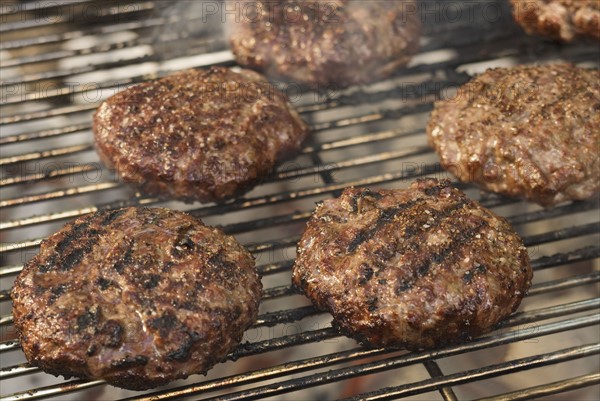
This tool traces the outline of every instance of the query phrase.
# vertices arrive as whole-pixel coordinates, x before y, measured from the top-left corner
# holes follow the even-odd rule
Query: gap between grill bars
[[[600,223],[598,198],[544,209],[522,202],[480,192],[470,185],[456,184],[484,205],[505,216],[524,238],[537,277],[521,309],[489,334],[468,343],[422,352],[363,348],[339,335],[330,325],[330,316],[311,307],[288,283],[297,240],[316,202],[335,196],[348,186],[404,187],[415,178],[427,176],[448,177],[425,139],[425,123],[436,99],[447,94],[487,67],[562,60],[598,68],[600,51],[595,43],[581,42],[564,45],[525,35],[513,22],[508,1],[420,2],[426,12],[421,50],[410,65],[383,82],[325,94],[300,87],[296,107],[313,128],[313,137],[295,161],[284,165],[243,198],[222,205],[166,202],[140,195],[99,164],[93,146],[91,115],[100,101],[84,101],[97,92],[107,93],[188,67],[200,68],[212,65],[236,66],[219,21],[209,22],[193,8],[193,2],[69,0],[5,2],[0,6],[1,59],[0,186],[3,194],[0,200],[0,279],[0,378],[3,382],[2,399],[125,399],[130,400],[219,399],[223,400],[320,398],[371,399],[516,400],[592,393],[600,382],[598,359]],[[249,332],[268,332],[268,337],[242,343],[228,358],[228,362],[210,371],[208,377],[193,376],[170,387],[139,393],[122,391],[98,381],[52,379],[27,363],[13,333],[9,291],[13,280],[29,257],[35,254],[41,241],[67,221],[94,211],[129,205],[156,205],[183,209],[239,238],[255,254],[266,284],[261,315]],[[85,78],[98,73],[91,89]],[[98,172],[98,180],[82,179]],[[550,374],[555,369],[564,372],[559,376]]]

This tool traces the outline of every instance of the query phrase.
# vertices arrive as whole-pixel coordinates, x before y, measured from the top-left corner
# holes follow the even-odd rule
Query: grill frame
[[[597,65],[599,51],[590,44],[561,45],[525,36],[510,22],[507,5],[501,1],[484,0],[471,7],[495,4],[503,11],[502,23],[510,27],[505,31],[479,20],[474,29],[460,20],[455,24],[427,24],[425,38],[442,40],[425,42],[421,54],[452,50],[460,55],[449,61],[416,63],[394,76],[394,83],[425,74],[426,80],[374,91],[368,85],[353,93],[337,93],[328,98],[300,88],[314,100],[298,105],[300,113],[311,121],[315,139],[304,146],[300,156],[309,161],[280,170],[264,181],[264,186],[317,176],[318,183],[272,193],[254,194],[223,205],[187,205],[182,208],[198,217],[211,218],[267,208],[276,213],[222,225],[226,233],[242,236],[282,226],[302,224],[310,216],[311,208],[279,213],[276,207],[301,201],[336,196],[346,186],[396,185],[421,176],[444,174],[438,165],[422,163],[417,169],[392,171],[385,164],[408,160],[425,160],[433,151],[410,141],[423,135],[423,126],[371,130],[369,125],[391,121],[397,122],[431,111],[433,97],[470,79],[468,74],[459,71],[463,66],[513,57],[521,61],[545,61],[560,58]],[[195,375],[192,383],[166,390],[151,391],[149,395],[134,395],[127,400],[173,399],[183,396],[201,396],[234,389],[214,399],[253,399],[274,396],[411,365],[422,365],[431,378],[376,390],[359,395],[368,399],[389,399],[436,391],[445,400],[459,400],[454,390],[459,384],[600,354],[598,344],[583,344],[446,375],[438,362],[444,358],[582,328],[598,328],[600,297],[534,309],[512,315],[497,331],[465,344],[420,353],[356,348],[281,363],[265,368],[205,381]],[[60,168],[20,175],[27,163],[61,160],[94,152],[89,135],[91,122],[80,122],[74,117],[93,111],[98,103],[74,104],[63,98],[88,93],[81,87],[59,87],[53,92],[31,91],[21,95],[4,96],[12,85],[28,85],[103,70],[206,54],[193,67],[235,64],[221,37],[207,37],[203,28],[184,39],[185,52],[166,57],[158,52],[129,59],[92,64],[88,67],[25,73],[19,80],[2,81],[2,109],[10,112],[0,114],[0,125],[16,132],[1,137],[0,145],[20,147],[32,143],[41,151],[27,151],[0,158],[0,186],[10,189],[37,186],[97,170],[97,165],[82,163],[74,168]],[[101,10],[115,10],[90,21],[90,27],[67,29],[63,33],[3,41],[0,49],[7,52],[35,48],[39,53],[1,60],[2,69],[61,62],[74,57],[153,45],[154,34],[110,44],[100,43],[88,49],[39,51],[39,46],[52,46],[89,35],[150,30],[186,20],[161,7],[158,1],[113,2],[107,5],[94,0],[79,0],[71,2],[28,2],[14,14],[29,16],[49,12],[58,17],[39,25],[30,19],[3,24],[1,32],[12,34],[42,27],[70,26],[77,6],[95,5]],[[69,185],[0,199],[0,211],[18,211],[22,208],[60,202],[67,205],[59,210],[0,220],[0,233],[8,237],[59,224],[93,211],[129,205],[154,205],[166,203],[134,193],[130,198],[118,197],[109,202],[73,207],[78,198],[123,189],[120,182],[105,180],[87,185]],[[551,210],[531,209],[525,203],[488,194],[480,194],[481,203],[495,210],[514,206],[521,212],[507,217],[517,227],[599,210],[599,199],[562,205]],[[339,334],[329,327],[242,345],[228,357],[233,360],[339,338]],[[527,399],[600,384],[597,371],[571,378],[480,399]],[[531,258],[535,272],[599,259],[600,244],[596,244]],[[593,222],[523,236],[528,248],[552,246],[553,242],[598,236],[600,223]],[[105,385],[102,381],[71,380],[2,396],[2,399],[37,399],[68,394]],[[534,284],[527,298],[600,283],[598,268],[589,272]],[[261,314],[255,328],[300,322],[306,318],[325,315],[308,305]],[[292,248],[299,237],[295,235],[247,244],[256,255]],[[29,237],[2,244],[0,256],[11,261],[16,254],[35,250],[42,238]],[[169,69],[101,83],[102,90],[126,86],[173,72]],[[1,380],[14,380],[40,371],[21,363],[0,369]],[[293,258],[259,264],[259,271],[267,277],[289,272]],[[38,144],[80,133],[88,135],[88,142],[50,148]],[[290,285],[267,286],[263,301],[295,297]],[[362,147],[398,140],[411,144],[405,148],[381,151],[371,156]],[[339,180],[335,175],[371,166],[381,170],[374,174]],[[49,121],[57,117],[69,120],[64,126],[31,130],[26,124]],[[2,262],[0,279],[14,277],[22,265]],[[58,100],[57,107],[14,113],[15,109]],[[16,342],[0,341],[0,356],[19,351]],[[324,121],[313,116],[352,109],[348,116]],[[342,150],[359,154],[331,163],[328,155]],[[0,327],[4,335],[11,325],[11,315],[0,315]],[[402,100],[401,106],[366,107],[390,99]],[[356,128],[362,133],[328,139],[332,132],[346,132]],[[0,291],[2,306],[10,302],[7,288]],[[2,6],[0,18],[9,18],[11,10]],[[535,323],[541,325],[524,329],[519,325]],[[272,384],[268,380],[282,377],[284,381]],[[467,35],[479,31],[481,39]],[[456,184],[472,192],[473,186]],[[104,24],[106,18],[114,19],[114,24]],[[177,36],[166,44],[180,42]],[[252,385],[238,390],[234,385]],[[149,15],[158,10],[160,17]]]

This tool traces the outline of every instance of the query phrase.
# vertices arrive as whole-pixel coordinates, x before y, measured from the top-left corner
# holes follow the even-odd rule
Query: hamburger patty
[[[128,208],[86,215],[67,225],[42,243],[40,253],[27,263],[17,278],[12,292],[14,321],[23,350],[30,363],[51,374],[104,380],[113,385],[129,389],[142,390],[165,384],[173,380],[204,372],[223,359],[241,340],[244,330],[255,321],[261,296],[261,283],[251,255],[232,238],[184,213],[163,209]]]
[[[459,89],[458,95],[454,98],[436,102],[427,130],[430,144],[440,156],[441,164],[465,182],[474,182],[485,189],[510,196],[526,198],[547,207],[568,200],[582,200],[594,196],[600,189],[600,161],[598,154],[600,137],[600,71],[583,69],[569,64],[490,69],[476,77]]]
[[[511,0],[515,20],[530,34],[538,34],[564,41],[571,41],[578,36],[589,36],[600,40],[600,1],[596,0]]]
[[[334,316],[334,324],[345,334],[368,346],[389,346],[413,349],[430,348],[461,341],[491,330],[496,324],[516,310],[531,283],[532,273],[526,249],[519,237],[505,220],[467,198],[464,193],[451,187],[448,181],[422,179],[403,190],[346,189],[340,198],[327,200],[320,204],[309,221],[299,244],[297,259],[293,268],[293,284],[305,293],[317,307],[328,311]]]
[[[308,133],[308,127],[288,103],[285,97],[257,73],[247,70],[237,73],[222,67],[212,67],[206,70],[189,70],[129,88],[110,98],[100,105],[94,117],[94,130],[96,146],[102,160],[108,167],[114,167],[124,181],[138,184],[146,194],[187,200],[218,201],[239,196],[251,188],[280,162],[295,154]]]
[[[277,76],[316,86],[321,85],[343,87],[380,80],[391,75],[396,69],[407,64],[418,48],[420,33],[420,22],[415,1],[396,1],[392,2],[374,1],[340,0],[329,1],[317,0],[300,1],[286,0],[266,1],[243,0],[243,10],[248,10],[237,22],[232,24],[231,45],[237,61],[241,65],[260,70],[271,76]]]

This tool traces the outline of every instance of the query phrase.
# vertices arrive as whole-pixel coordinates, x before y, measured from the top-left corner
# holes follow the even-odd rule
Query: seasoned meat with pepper
[[[568,64],[543,65],[491,69],[476,77],[459,89],[457,96],[436,103],[427,128],[429,142],[439,155],[443,166],[463,181],[476,183],[485,189],[515,197],[520,197],[548,206],[569,200],[584,200],[597,194],[600,189],[600,71],[584,69]]]
[[[243,0],[241,9],[245,11],[239,20],[231,24],[231,41],[232,49],[239,64],[262,71],[269,76],[282,77],[314,86],[323,86],[339,88],[381,80],[389,76],[399,68],[407,64],[418,48],[421,28],[416,3],[412,1],[373,1],[339,0],[330,1],[318,0],[299,1],[295,0]]]
[[[104,163],[114,168],[124,181],[138,184],[146,194],[187,200],[220,201],[241,195],[270,173],[276,164],[295,154],[308,133],[308,127],[288,103],[286,97],[257,73],[247,70],[236,72],[220,66],[204,70],[189,70],[126,89],[101,104],[94,117],[94,130],[97,149]]]
[[[184,213],[164,209],[126,208],[117,210],[99,212],[79,218],[44,241],[39,254],[27,263],[17,278],[12,292],[14,321],[23,350],[30,363],[51,374],[105,380],[110,384],[128,389],[141,390],[165,384],[173,380],[204,372],[223,359],[241,340],[244,330],[255,321],[261,296],[261,284],[251,255],[232,238]]]
[[[515,20],[530,34],[537,34],[568,42],[579,36],[589,36],[600,40],[600,1],[596,0],[511,0]]]
[[[328,311],[334,316],[334,324],[345,334],[368,346],[404,347],[412,350],[437,347],[466,340],[491,330],[503,319],[516,310],[531,283],[532,273],[526,249],[519,237],[505,220],[467,198],[464,193],[451,187],[449,182],[423,178],[404,190],[346,189],[339,198],[327,200],[320,204],[309,221],[299,244],[298,253],[293,270],[293,284],[307,295],[317,307]]]

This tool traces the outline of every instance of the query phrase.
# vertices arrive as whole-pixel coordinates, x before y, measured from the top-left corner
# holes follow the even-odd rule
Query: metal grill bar
[[[0,137],[0,145],[4,145],[8,144],[25,142],[30,141],[44,139],[66,135],[85,131],[90,130],[92,126],[88,122],[83,124],[73,125],[67,127],[40,131],[27,134],[20,134]]]
[[[239,200],[229,204],[223,205],[211,206],[193,210],[192,213],[200,217],[212,214],[220,214],[236,210],[244,209],[275,204],[288,200],[304,198],[331,193],[342,190],[348,186],[356,186],[356,187],[379,184],[415,177],[427,173],[424,169],[419,169],[418,171],[409,173],[402,172],[396,173],[389,173],[358,180],[354,180],[335,184],[296,191],[281,193],[264,197],[258,197]],[[97,207],[93,206],[87,208],[43,215],[35,216],[28,218],[0,223],[0,230],[3,230],[45,223],[78,217],[98,210],[102,208],[111,208],[111,205],[104,205],[104,207]],[[126,201],[121,204],[128,205],[132,205],[134,202]]]
[[[598,223],[592,223],[584,225],[570,227],[541,234],[523,237],[524,244],[529,247],[546,243],[593,234],[600,233],[600,222]],[[15,243],[0,247],[0,254],[8,252],[18,251],[35,247],[39,245],[44,238],[39,238]],[[294,240],[284,240],[279,244],[286,244],[292,246],[297,238],[292,239]],[[347,186],[342,184],[341,190]],[[202,211],[205,209],[199,209]]]
[[[39,194],[26,196],[18,198],[4,200],[0,201],[0,208],[7,207],[11,207],[51,200],[58,200],[69,197],[80,195],[100,192],[120,187],[120,184],[113,182],[103,182],[105,183],[96,184],[73,188],[66,188],[61,190]]]
[[[526,246],[540,245],[541,244],[566,239],[573,238],[590,234],[600,233],[600,223],[591,223],[586,225],[574,226],[533,236],[523,237],[523,241]]]
[[[60,386],[50,386],[42,387],[19,393],[15,393],[2,398],[5,401],[15,401],[27,399],[28,400],[35,400],[69,393],[95,387],[105,383],[102,381],[95,381],[75,380],[64,383]]]
[[[142,40],[128,40],[115,43],[99,45],[88,48],[69,50],[62,50],[9,59],[0,61],[0,67],[4,68],[29,66],[31,64],[63,60],[67,58],[92,54],[97,54],[106,53],[117,50],[140,46],[152,42],[145,42]],[[43,79],[62,78],[81,73],[81,70],[73,69],[65,72],[63,69],[54,71],[47,71],[26,75],[19,77],[19,81],[11,81],[11,83],[30,83]],[[89,66],[83,72],[98,70],[94,66]],[[2,85],[7,85],[6,81],[2,81]]]
[[[5,22],[0,28],[0,33],[5,33],[36,28],[46,27],[54,25],[61,25],[68,22],[71,22],[71,18],[67,16],[59,14],[53,15],[44,15],[45,18],[37,18],[12,22]],[[145,2],[143,3],[137,2],[130,4],[135,4],[137,8],[133,9],[126,7],[120,7],[116,9],[112,6],[103,10],[98,10],[98,15],[93,19],[89,18],[84,22],[88,23],[108,17],[113,18],[116,16],[128,15],[140,13],[154,9],[154,3],[150,2]],[[40,10],[36,6],[35,11]],[[72,6],[69,2],[68,5]]]
[[[97,168],[90,164],[80,165],[70,166],[66,168],[48,169],[48,171],[44,171],[37,173],[28,174],[14,177],[5,178],[0,181],[0,187],[17,185],[22,184],[30,184],[37,181],[44,181],[71,176],[78,174],[82,174],[92,171]]]
[[[0,50],[13,50],[27,47],[52,44],[58,43],[86,36],[91,36],[102,35],[127,31],[135,31],[144,29],[160,27],[170,23],[187,22],[200,22],[200,19],[187,19],[173,17],[169,18],[159,18],[145,19],[141,21],[126,22],[122,23],[66,32],[67,33],[53,34],[23,39],[13,40],[0,43]]]
[[[563,253],[558,253],[551,256],[544,256],[536,260],[532,261],[531,265],[534,271],[545,269],[568,263],[574,263],[595,258],[600,257],[600,246],[588,246],[571,252]]]
[[[515,401],[535,399],[556,394],[574,390],[596,384],[600,384],[600,373],[592,373],[594,374],[584,375],[569,379],[552,383],[547,385],[536,386],[528,389],[509,393],[493,397],[480,398],[478,401]]]
[[[594,272],[587,274],[533,285],[528,295],[530,296],[539,295],[545,292],[552,292],[595,283],[600,281],[600,272]],[[257,321],[253,327],[270,326],[277,324],[290,323],[298,321],[306,317],[315,315],[322,312],[316,310],[311,306],[268,313],[258,317]],[[574,313],[591,308],[600,307],[600,299],[591,299],[591,300],[576,302],[545,309],[543,317],[547,318],[549,309],[558,316],[564,313]],[[0,318],[0,325],[7,325],[12,323],[12,316],[7,315]],[[10,299],[9,290],[1,292],[2,297],[1,301],[7,301]],[[280,287],[280,291],[284,291],[287,295],[293,293],[292,287]],[[0,350],[2,352],[11,350],[18,345],[13,343],[10,347],[6,347]],[[509,317],[504,324],[510,325],[513,319]],[[513,316],[522,319],[523,314],[519,313]],[[530,315],[534,312],[528,312]]]
[[[61,116],[65,116],[86,111],[93,111],[97,106],[97,104],[87,104],[83,105],[74,105],[62,107],[58,107],[45,111],[41,111],[14,115],[0,118],[0,126],[16,123],[28,122],[48,118]]]
[[[576,276],[565,279],[561,279],[543,283],[534,284],[529,291],[528,295],[531,296],[564,290],[575,287],[600,282],[600,272],[596,271],[591,273]]]
[[[408,365],[408,364],[432,359],[432,355],[428,353],[413,354],[409,354],[374,362],[348,368],[344,368],[319,374],[314,374],[310,376],[281,382],[272,385],[268,385],[213,398],[216,400],[235,400],[252,399],[258,397],[274,396],[301,388],[305,388],[350,378],[361,375],[379,372]],[[429,387],[432,390],[436,389],[441,385],[451,383],[449,375],[442,378],[424,381],[429,384],[435,383],[435,386]],[[582,353],[580,357],[587,356],[600,351],[600,345],[596,344],[581,348]],[[523,368],[528,368],[536,362],[534,359],[526,360],[522,360]],[[462,377],[467,380],[472,380],[475,376],[469,372],[469,374]],[[416,390],[417,383],[412,383],[404,387]],[[437,352],[435,356],[440,356]]]
[[[531,262],[534,270],[539,270],[566,264],[567,263],[575,263],[595,259],[600,257],[600,246],[590,246],[566,253],[561,253],[550,256],[544,256]],[[587,275],[578,276],[567,279],[558,280],[552,283],[540,284],[536,284],[531,288],[530,293],[532,295],[539,293],[547,292],[569,288],[573,286],[596,281],[598,274],[594,272]],[[294,293],[288,285],[265,290],[263,299],[268,299],[288,295]],[[288,260],[283,262],[260,266],[260,270],[264,273],[270,273],[277,272],[291,268],[292,261]],[[7,276],[13,275],[21,271],[24,266],[5,266],[0,271],[0,278]],[[8,290],[0,291],[0,301],[9,301]]]
[[[357,158],[328,165],[322,165],[315,167],[283,171],[275,174],[274,179],[266,179],[264,183],[309,175],[324,169],[331,171],[379,162],[429,153],[429,149],[425,147],[406,148],[401,151],[389,152],[383,154],[370,156],[362,158]],[[314,146],[307,147],[302,150],[301,154],[310,154],[320,151],[325,151],[381,141],[391,139],[395,139],[414,135],[419,132],[404,133],[397,131],[387,131],[362,136],[346,140],[335,141]],[[0,186],[23,184],[38,180],[46,180],[51,173],[53,178],[75,175],[94,171],[98,168],[97,164],[84,165],[62,169],[50,170],[46,172],[5,179],[0,182]],[[57,199],[75,194],[94,192],[93,185],[77,188],[72,188],[0,201],[0,208],[20,205],[53,199]],[[95,187],[97,191],[106,190],[108,182]],[[87,145],[78,145],[82,148]],[[113,187],[119,186],[115,183]]]
[[[39,3],[33,2],[23,2],[17,7],[6,6],[0,8],[0,15],[9,15],[14,14],[25,11],[44,10],[55,8],[60,8],[65,6],[65,3],[51,2],[43,2]],[[69,5],[75,5],[88,3],[92,3],[94,0],[70,0]]]
[[[61,79],[65,80],[72,76],[97,71],[98,68],[108,69],[137,64],[163,61],[164,57],[155,51],[149,54],[138,57],[127,58],[126,62],[118,61],[99,63],[92,66],[85,66],[62,70],[30,74],[22,76],[19,81],[10,81],[1,85],[17,85],[30,84],[44,80]],[[183,48],[184,51],[174,55],[177,57],[190,56],[202,51],[208,51],[223,48],[225,44],[218,40],[199,40],[195,38],[178,38],[161,44],[168,47],[170,41],[173,48]],[[62,96],[70,96],[85,93],[85,90],[71,91],[73,87],[59,87],[51,95],[41,95],[42,92],[26,97],[16,96],[2,103],[4,105],[17,104],[33,100],[37,101],[41,99]],[[69,56],[74,57],[80,55],[107,53],[116,50],[144,46],[145,42],[126,41],[108,46],[96,47],[97,51],[93,49],[87,49],[67,52]],[[52,61],[54,59],[65,59],[58,54],[52,57],[30,56],[24,64],[29,64]],[[66,53],[62,51],[56,53]],[[107,88],[112,87],[107,84]]]
[[[69,51],[63,51],[35,56],[31,56],[21,59],[10,60],[6,63],[0,65],[4,67],[12,66],[16,66],[38,62],[45,62],[57,59],[64,59],[79,55],[93,53],[100,53],[112,50],[120,49],[132,46],[139,46],[154,43],[149,40],[140,39],[133,41],[126,41],[115,44],[98,46],[91,49]],[[79,69],[75,69],[71,72],[63,70],[23,76],[20,81],[14,81],[10,83],[17,83],[34,82],[42,79],[62,77],[66,77],[83,72]],[[469,44],[477,43],[477,38],[465,32],[465,34],[460,37],[465,38],[458,43],[455,41],[454,46],[465,46]],[[422,51],[434,51],[445,47],[449,44],[442,42],[433,42]],[[219,44],[221,49],[225,47],[225,42],[212,39],[208,39],[204,44],[205,46],[212,45],[212,47],[206,47],[215,49],[215,44]],[[101,64],[95,65],[96,69],[103,68],[114,65],[129,64],[132,60],[128,60],[123,62],[106,65]],[[63,92],[69,93],[70,87],[57,88],[57,94],[51,96],[56,96]],[[415,67],[414,72],[419,71],[423,68],[430,68],[433,64],[427,64]],[[13,103],[18,103],[26,100],[21,98],[14,100],[8,100],[6,104]],[[44,97],[38,93],[30,98],[39,100]],[[406,75],[414,71],[409,69],[399,73]],[[135,62],[148,61],[144,59],[134,59]],[[185,49],[190,46],[178,46]],[[472,27],[467,29],[472,32]],[[89,71],[90,66],[84,71]],[[475,57],[472,61],[478,60]]]
[[[509,362],[493,365],[486,368],[477,369],[446,376],[442,378],[434,378],[418,383],[413,383],[409,386],[400,386],[388,388],[361,395],[357,397],[348,398],[347,400],[363,400],[367,401],[376,400],[385,400],[427,392],[436,389],[440,386],[449,384],[456,385],[472,381],[484,379],[521,371],[596,355],[600,353],[600,344],[588,344],[554,352],[519,359]]]
[[[520,312],[515,314],[501,323],[497,328],[504,328],[548,319],[597,309],[600,305],[600,299],[592,299],[525,312]],[[278,324],[291,323],[324,312],[318,311],[311,306],[269,313],[259,316],[258,321],[252,326],[255,328],[263,326],[272,326]],[[8,378],[22,375],[33,371],[31,365],[26,363],[15,366],[10,366],[0,370],[0,378]],[[4,352],[12,351],[21,347],[14,341],[4,342],[0,350]],[[270,351],[269,347],[262,346],[258,348],[266,348]],[[230,359],[236,359],[240,357],[239,355]],[[244,347],[250,347],[255,345],[253,344]],[[39,369],[33,368],[37,372]]]
[[[6,157],[0,159],[0,166],[6,166],[8,165],[26,162],[36,161],[48,158],[52,158],[60,156],[67,156],[93,150],[93,144],[88,143],[88,144],[75,145],[52,149],[44,151],[21,154],[16,156]]]
[[[511,338],[511,334],[505,334],[494,338],[480,339],[475,342],[460,346],[445,348],[436,353],[430,351],[417,354],[406,354],[399,357],[398,364],[415,364],[433,358],[434,356],[438,358],[453,355],[478,349],[491,347],[510,342]],[[178,397],[202,394],[208,390],[215,391],[224,387],[205,387],[202,385],[193,385],[181,390],[171,391],[165,391],[141,397],[135,397],[129,398],[123,401],[153,401],[174,399]],[[551,330],[558,328],[554,323],[540,327],[541,332],[541,336],[555,333]],[[525,330],[512,334],[520,337],[520,341],[527,339],[527,335],[533,335],[532,330]],[[243,378],[263,371],[257,371],[244,375],[235,376],[238,378]],[[583,322],[583,318],[580,322],[576,323],[573,321],[566,323],[572,328],[571,324],[577,325]],[[318,365],[310,365],[313,369],[316,368],[326,367],[328,365]],[[229,378],[225,378],[221,383],[226,383]],[[210,383],[219,382],[216,380]]]
[[[363,157],[357,157],[350,160],[337,162],[333,164],[319,164],[313,167],[308,167],[291,170],[286,170],[278,173],[271,179],[265,179],[263,183],[282,181],[317,174],[331,173],[335,171],[405,158],[430,153],[430,149],[424,146],[407,148],[402,150],[386,152]],[[77,188],[69,188],[61,190],[0,201],[0,208],[3,207],[21,205],[54,199],[60,199],[64,197],[93,192],[97,192],[118,187],[121,185],[111,182],[94,185],[89,185]],[[62,169],[68,176],[90,172],[96,172],[98,168],[97,163],[87,165],[70,167],[66,171]],[[80,146],[74,146],[69,149],[64,149],[64,152],[78,153],[93,150],[92,145],[86,146],[82,145]],[[29,176],[41,180],[45,179],[46,173],[40,173]],[[0,225],[0,230],[11,228],[11,227]],[[58,154],[54,154],[50,157],[58,156]],[[31,157],[29,154],[23,157]]]
[[[427,360],[423,364],[432,378],[438,378],[445,377],[439,366],[434,360]],[[449,387],[440,387],[439,391],[445,401],[458,401],[458,400],[452,389]]]
[[[411,353],[396,358],[391,361],[386,360],[369,364],[363,365],[363,369],[368,369],[370,373],[375,373],[376,368],[387,370],[416,363],[421,363],[428,359],[445,357],[462,353],[528,339],[589,326],[600,323],[600,316],[587,316],[589,317],[576,318],[517,331],[490,337],[484,337],[469,343],[452,347],[448,347],[437,351],[429,351],[415,354]],[[5,398],[6,401],[21,399],[38,399],[44,396],[51,395],[65,394],[69,392],[81,390],[80,386],[90,385],[82,380],[77,380],[65,388],[65,384],[44,387],[41,396],[38,390],[16,393]],[[152,401],[171,399],[187,395],[200,394],[206,390],[202,384],[169,391],[159,392],[156,399],[153,394],[148,396],[130,398],[126,400],[137,400]],[[337,336],[331,329],[318,330],[317,336],[322,340]],[[278,344],[285,338],[289,345],[298,345],[294,340],[305,340],[304,335],[297,335],[279,338]],[[343,370],[346,374],[342,377],[349,378],[366,372],[353,372],[352,368]],[[227,388],[232,378],[218,379]],[[100,385],[102,381],[93,381],[91,385]],[[315,369],[316,365],[308,365],[308,369]],[[261,373],[261,379],[264,379],[264,371],[256,371]],[[235,355],[232,359],[237,359],[243,355]],[[218,389],[212,386],[211,391]],[[307,388],[303,384],[300,388]],[[269,346],[265,348],[271,350]],[[260,344],[257,348],[261,348]]]

